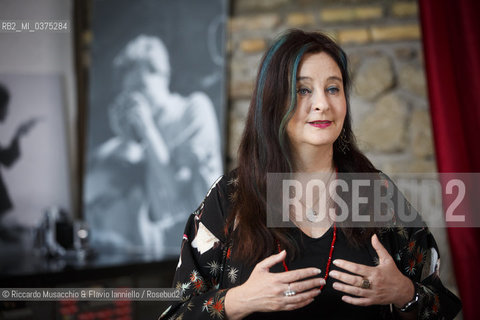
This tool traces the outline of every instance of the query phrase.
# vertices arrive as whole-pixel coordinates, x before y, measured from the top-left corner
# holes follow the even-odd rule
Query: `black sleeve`
[[[381,236],[383,242],[390,248],[390,252],[397,266],[401,272],[411,279],[415,285],[420,297],[417,309],[419,319],[453,319],[461,309],[461,301],[452,292],[445,288],[439,276],[440,258],[437,244],[431,232],[421,219],[420,215],[405,198],[395,185],[394,191],[396,199],[405,203],[401,206],[407,215],[413,215],[418,217],[413,226],[403,225],[399,224],[392,228],[387,229]],[[389,178],[383,175],[386,179],[387,183],[393,183]]]
[[[224,299],[228,289],[221,289],[221,282],[226,253],[226,240],[223,232],[227,211],[228,195],[226,191],[227,177],[221,177],[208,192],[206,198],[195,212],[188,219],[183,237],[180,256],[174,278],[173,287],[183,289],[182,300],[170,305],[160,317],[160,319],[225,319]]]

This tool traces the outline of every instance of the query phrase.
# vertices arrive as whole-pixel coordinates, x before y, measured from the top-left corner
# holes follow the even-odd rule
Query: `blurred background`
[[[185,222],[216,178],[236,166],[236,152],[243,129],[258,66],[263,53],[279,34],[290,28],[324,31],[336,39],[348,54],[353,82],[351,101],[354,130],[361,148],[378,168],[394,178],[404,173],[478,172],[480,159],[474,131],[480,123],[478,92],[479,51],[478,4],[467,0],[453,4],[449,1],[385,0],[228,0],[201,2],[190,0],[173,1],[151,0],[132,1],[92,0],[0,0],[0,21],[67,21],[69,30],[13,32],[5,26],[0,34],[0,84],[7,93],[8,112],[0,121],[0,149],[9,152],[8,160],[0,159],[0,169],[5,205],[0,213],[0,287],[170,287],[178,257]],[[120,304],[78,303],[0,302],[0,319],[141,319],[158,317],[168,303],[128,302]],[[442,281],[464,302],[464,319],[474,319],[472,288],[480,284],[472,269],[480,262],[477,229],[461,229],[454,232],[441,228],[432,228],[440,249]],[[138,143],[149,136],[148,145]],[[443,98],[449,89],[455,93]]]

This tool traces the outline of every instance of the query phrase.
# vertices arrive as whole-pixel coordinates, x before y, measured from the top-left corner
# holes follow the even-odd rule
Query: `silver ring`
[[[296,293],[295,291],[291,290],[290,285],[289,283],[288,285],[288,290],[284,292],[284,295],[288,297],[290,296],[294,296]]]
[[[364,289],[369,289],[371,288],[371,284],[369,280],[367,278],[363,278],[362,281],[362,283],[360,287]]]

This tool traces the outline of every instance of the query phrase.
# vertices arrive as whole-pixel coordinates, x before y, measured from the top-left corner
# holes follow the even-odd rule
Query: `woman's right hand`
[[[312,302],[315,296],[320,293],[319,287],[325,284],[324,278],[303,279],[314,277],[320,275],[320,269],[316,268],[305,268],[278,273],[271,273],[269,269],[276,264],[282,262],[286,256],[286,252],[284,249],[282,252],[268,257],[257,264],[246,282],[240,286],[229,289],[225,298],[225,311],[228,319],[233,320],[240,319],[254,312],[264,312],[285,311],[297,309],[305,306]],[[289,289],[297,293],[291,296],[286,296],[285,293]]]

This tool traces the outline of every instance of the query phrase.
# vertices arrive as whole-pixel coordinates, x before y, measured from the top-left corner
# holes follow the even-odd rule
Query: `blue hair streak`
[[[267,53],[261,68],[257,88],[256,103],[255,120],[255,124],[257,136],[262,147],[265,143],[264,139],[263,126],[262,116],[263,104],[263,90],[265,85],[266,77],[267,70],[270,64],[272,58],[274,54],[278,49],[286,40],[286,36],[282,36],[269,50]],[[264,164],[265,158],[265,148],[261,147],[260,150],[260,162]]]
[[[297,82],[296,78],[298,67],[303,56],[306,51],[311,45],[307,43],[308,44],[303,45],[297,53],[297,55],[292,66],[291,75],[290,100],[290,104],[287,111],[281,121],[278,133],[278,137],[281,149],[284,156],[287,160],[291,172],[293,170],[290,158],[286,151],[285,141],[286,133],[286,127],[289,121],[293,115],[297,102],[297,88],[296,90]]]

